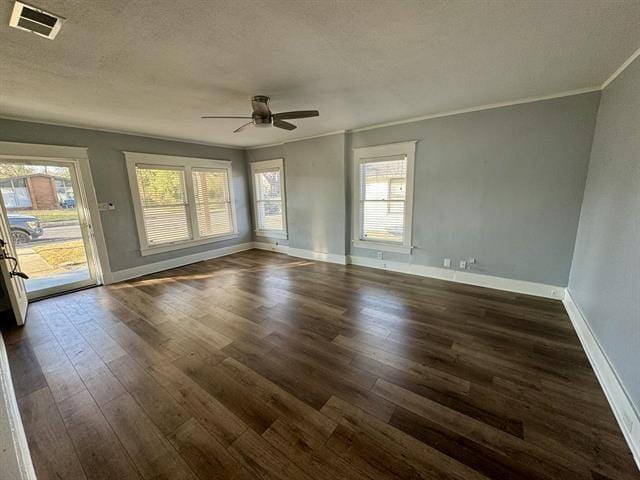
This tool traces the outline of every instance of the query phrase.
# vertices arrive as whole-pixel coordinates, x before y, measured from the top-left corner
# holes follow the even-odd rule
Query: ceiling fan
[[[270,97],[261,95],[252,96],[251,102],[253,111],[251,116],[203,116],[202,119],[249,119],[252,120],[236,129],[233,133],[237,133],[242,131],[251,125],[262,128],[273,126],[287,130],[294,130],[297,126],[284,120],[314,117],[319,116],[319,112],[315,110],[291,111],[287,112],[275,113],[271,112],[269,105]]]

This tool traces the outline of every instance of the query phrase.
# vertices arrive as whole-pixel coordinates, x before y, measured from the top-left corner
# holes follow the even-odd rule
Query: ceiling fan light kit
[[[269,105],[270,97],[262,95],[257,95],[251,98],[252,108],[252,115],[244,117],[238,116],[203,116],[202,119],[250,119],[250,121],[236,129],[233,133],[238,133],[250,126],[254,126],[260,128],[267,128],[272,126],[287,130],[294,130],[297,126],[284,120],[314,117],[319,116],[319,112],[315,110],[293,111],[277,113],[271,112]]]

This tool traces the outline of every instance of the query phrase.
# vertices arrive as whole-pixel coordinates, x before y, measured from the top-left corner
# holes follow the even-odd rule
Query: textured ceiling
[[[429,114],[597,86],[603,83],[640,45],[640,1],[587,0],[525,1],[474,1],[344,0],[340,1],[178,0],[133,1],[129,0],[30,0],[33,4],[68,18],[54,42],[7,26],[12,3],[0,1],[0,116],[19,118],[219,144],[243,146],[258,145]],[[250,114],[249,97],[254,94],[271,95],[273,111],[318,108],[321,117],[296,121],[299,128],[291,133],[276,129],[250,129],[238,134],[230,133],[243,121],[198,119],[203,114],[240,115]]]

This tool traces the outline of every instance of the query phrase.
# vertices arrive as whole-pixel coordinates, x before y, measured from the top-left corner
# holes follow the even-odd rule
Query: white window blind
[[[279,170],[271,170],[255,172],[254,179],[256,186],[256,204],[258,215],[258,229],[263,230],[272,230],[281,231],[284,227],[283,223],[281,187],[281,176]]]
[[[152,246],[184,241],[192,238],[185,183],[184,169],[179,167],[136,165],[136,175],[147,243]]]
[[[199,235],[203,237],[227,234],[232,233],[234,229],[232,215],[228,173],[227,169],[199,169],[192,169],[193,187],[195,196],[197,221],[198,225]]]
[[[407,169],[407,157],[403,155],[383,158],[363,159],[360,164],[360,225],[361,239],[364,240],[403,243],[405,232],[405,212]]]

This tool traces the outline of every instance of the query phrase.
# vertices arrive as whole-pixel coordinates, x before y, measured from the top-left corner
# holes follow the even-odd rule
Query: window
[[[395,144],[354,149],[354,168],[353,243],[356,247],[390,251],[401,253],[410,253],[412,248],[411,241],[413,174],[415,151],[415,141]]]
[[[198,225],[200,236],[205,237],[233,233],[233,226],[232,209],[229,190],[229,180],[226,169],[205,169],[199,168],[192,171]]]
[[[287,239],[286,222],[286,208],[284,186],[284,172],[282,159],[270,160],[251,163],[254,197],[254,214],[256,226],[256,234],[261,236]]]
[[[158,245],[188,240],[192,238],[187,204],[184,174],[184,168],[158,166],[136,165],[136,174],[147,244],[152,247]]]
[[[26,180],[24,177],[22,178],[7,179],[0,182],[0,190],[6,209],[32,208],[32,204],[30,195]]]
[[[125,152],[142,256],[230,238],[237,236],[231,179],[231,163],[226,161],[199,159]]]
[[[66,206],[70,204],[70,201],[74,201],[74,193],[71,181],[72,180],[60,177],[56,177],[55,180],[56,191],[59,203]]]

